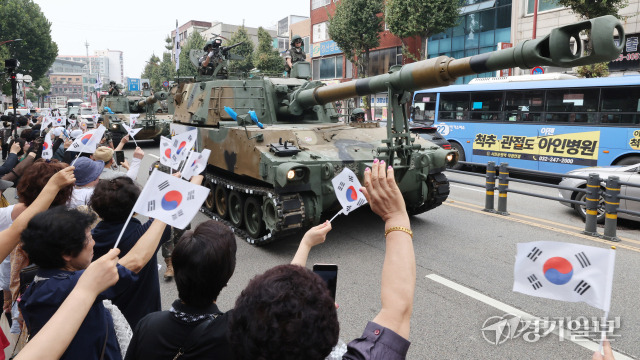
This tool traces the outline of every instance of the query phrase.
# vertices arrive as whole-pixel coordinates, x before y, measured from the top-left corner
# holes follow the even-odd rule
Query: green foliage
[[[403,52],[405,56],[414,57],[407,52],[405,41],[407,38],[419,36],[425,39],[434,35],[442,32],[449,28],[456,26],[459,18],[459,14],[460,2],[448,0],[387,0],[385,10],[385,21],[391,33],[402,39],[403,43]],[[426,54],[425,49],[422,49],[422,58],[425,58]]]
[[[602,63],[599,63],[577,67],[576,69],[578,76],[586,78],[605,77],[609,75],[608,65],[607,61]]]
[[[328,30],[330,38],[336,43],[350,61],[357,65],[359,76],[364,78],[367,74],[368,56],[369,50],[379,46],[379,34],[384,30],[383,25],[383,19],[378,15],[383,12],[384,6],[383,0],[342,0],[336,4],[336,9],[334,15],[329,17],[329,23]]]
[[[166,39],[165,37],[165,49],[168,51],[172,51],[175,45],[173,40],[170,35],[167,35]]]
[[[197,67],[193,65],[189,59],[189,53],[191,49],[196,49],[203,50],[206,41],[198,31],[194,31],[187,39],[186,43],[182,46],[180,55],[180,59],[179,76],[193,76],[197,75]]]
[[[384,6],[384,0],[342,0],[336,3],[336,9],[334,15],[329,17],[329,23],[328,30],[330,38],[335,42],[349,60],[357,66],[359,78],[367,77],[368,73],[369,54],[370,50],[379,46],[380,42],[380,33],[384,30],[383,23],[383,18],[379,15],[383,12]],[[371,102],[371,96],[367,96],[364,106],[368,115],[368,119],[372,119],[370,106]]]
[[[176,76],[175,65],[171,59],[171,53],[168,52],[164,52],[162,61],[154,54],[153,54],[145,67],[141,77],[149,79],[151,87],[156,91],[162,90],[162,85],[164,81],[172,81]]]
[[[223,46],[230,46],[241,42],[245,42],[229,52],[244,57],[244,60],[231,60],[229,63],[229,72],[247,72],[254,68],[253,59],[254,45],[248,33],[244,27],[240,27],[231,37],[227,43]]]
[[[625,18],[618,14],[619,10],[625,7],[629,4],[628,0],[555,0],[556,3],[563,6],[571,8],[575,14],[584,19],[591,19],[606,15],[612,15],[620,19]]]
[[[0,45],[0,66],[4,66],[4,60],[8,58],[16,58],[21,62],[18,72],[30,75],[35,79],[42,78],[53,63],[58,53],[58,48],[56,43],[51,40],[51,25],[41,11],[39,6],[31,0],[2,0],[0,4],[0,42],[19,38],[24,40]],[[5,90],[5,77],[1,76],[0,83]]]
[[[273,39],[269,33],[260,26],[258,29],[258,46],[256,51],[254,54],[254,64],[256,68],[265,73],[272,74],[284,72],[284,60],[280,55],[277,49],[273,48]]]

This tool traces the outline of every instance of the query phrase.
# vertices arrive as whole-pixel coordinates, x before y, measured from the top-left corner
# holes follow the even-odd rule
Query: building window
[[[373,76],[383,74],[388,72],[390,67],[398,64],[402,65],[402,52],[401,47],[395,47],[373,51],[370,52],[368,71],[368,76]]]
[[[320,23],[313,25],[313,35],[314,43],[329,40],[328,29],[328,22],[322,22],[324,23]]]
[[[538,0],[538,12],[541,12],[555,9],[562,8],[562,6],[558,4],[555,0]],[[527,15],[533,15],[534,9],[534,5],[535,1],[533,0],[527,0]]]
[[[343,72],[343,57],[341,54],[340,56],[328,57],[326,58],[314,59],[312,63],[313,69],[313,80],[320,80],[337,79],[342,78]]]
[[[311,10],[316,9],[323,6],[329,5],[331,2],[331,0],[312,0],[311,5]]]

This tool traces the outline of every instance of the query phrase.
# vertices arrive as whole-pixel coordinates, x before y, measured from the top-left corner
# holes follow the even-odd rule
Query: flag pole
[[[332,217],[329,221],[331,223],[338,215],[343,214],[343,209],[341,210]]]
[[[118,237],[114,246],[114,249],[117,248],[125,230],[129,223],[134,213],[135,205],[128,217]]]

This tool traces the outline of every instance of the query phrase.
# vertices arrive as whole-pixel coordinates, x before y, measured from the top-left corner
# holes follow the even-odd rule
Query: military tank
[[[405,109],[411,100],[410,91],[451,84],[457,77],[515,67],[526,68],[543,65],[569,67],[610,60],[617,57],[623,47],[614,42],[614,29],[623,39],[624,31],[619,21],[611,15],[555,29],[547,37],[522,42],[512,48],[456,60],[443,56],[391,68],[387,74],[331,85],[311,80],[311,68],[308,62],[295,63],[289,78],[279,78],[242,75],[220,78],[220,74],[227,74],[224,58],[217,62],[215,75],[197,77],[191,82],[182,82],[172,88],[169,106],[175,122],[198,128],[198,149],[210,149],[205,185],[212,189],[202,211],[233,226],[236,232],[251,244],[262,245],[320,222],[321,218],[335,214],[340,208],[330,180],[345,168],[351,169],[362,182],[365,167],[370,167],[375,157],[393,165],[397,183],[403,194],[409,213],[417,214],[436,208],[445,201],[449,193],[449,183],[443,171],[457,162],[458,155],[455,150],[447,150],[410,133]],[[388,120],[385,128],[370,123],[341,123],[333,105],[334,101],[387,91],[389,99]],[[587,29],[591,31],[592,47],[590,54],[583,56],[580,32]],[[202,52],[192,51],[190,57],[195,66]],[[233,109],[237,117],[225,111],[225,107]]]
[[[114,145],[118,143],[122,137],[128,135],[122,124],[130,125],[130,114],[140,114],[134,127],[143,129],[135,136],[136,140],[146,140],[151,139],[159,143],[160,136],[169,136],[172,117],[160,105],[158,101],[168,99],[168,92],[163,91],[152,94],[150,90],[143,91],[142,95],[108,95],[100,97],[98,112],[102,117],[104,125],[111,134],[113,139]]]

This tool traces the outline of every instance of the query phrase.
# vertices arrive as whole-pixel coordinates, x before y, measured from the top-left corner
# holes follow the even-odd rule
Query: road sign
[[[544,74],[544,69],[542,67],[538,66],[537,66],[533,68],[532,67],[531,74],[533,75],[537,75]]]
[[[168,81],[164,81],[163,83],[163,87],[168,87],[169,86],[169,82]]]
[[[131,91],[140,91],[140,79],[138,78],[129,78],[129,86],[128,90]]]

